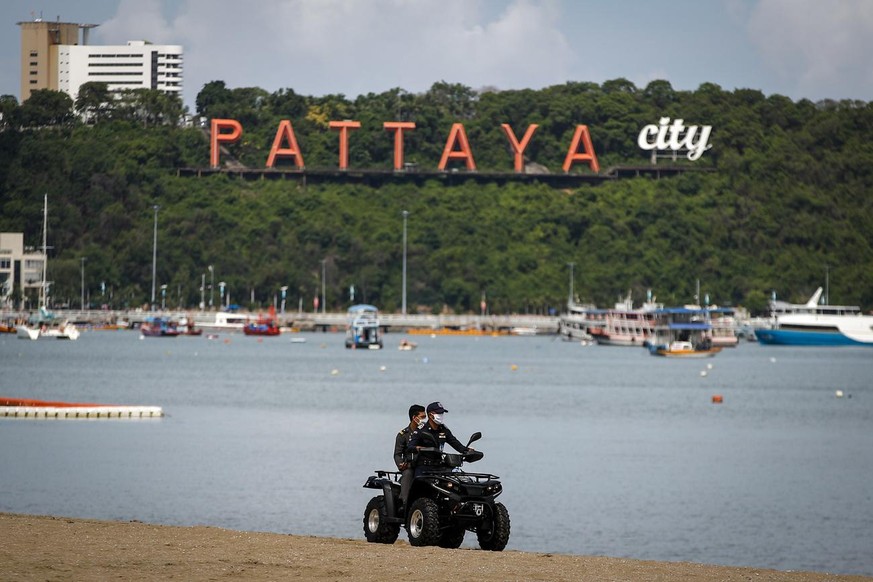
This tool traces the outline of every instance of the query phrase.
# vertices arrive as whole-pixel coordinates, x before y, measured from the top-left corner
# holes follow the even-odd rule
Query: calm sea
[[[167,416],[157,420],[0,420],[0,511],[187,525],[202,524],[237,529],[362,539],[362,511],[373,492],[361,487],[373,469],[390,468],[394,434],[405,424],[408,405],[439,400],[448,408],[447,423],[460,438],[481,430],[484,459],[469,468],[500,474],[513,527],[508,549],[873,575],[873,350],[861,348],[801,349],[744,344],[708,360],[676,361],[649,356],[643,349],[578,345],[546,337],[412,337],[420,346],[410,353],[395,349],[402,335],[387,335],[385,351],[344,350],[342,334],[304,334],[305,343],[292,343],[290,335],[260,339],[234,335],[207,338],[140,339],[138,332],[87,332],[76,342],[0,339],[0,396],[162,406]],[[469,534],[464,546],[475,547],[475,536]]]

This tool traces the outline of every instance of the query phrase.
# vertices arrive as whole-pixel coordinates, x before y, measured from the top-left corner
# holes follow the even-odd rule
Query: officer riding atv
[[[414,546],[436,545],[446,548],[459,548],[467,531],[475,532],[482,550],[501,551],[506,547],[510,534],[510,519],[506,506],[494,500],[503,490],[498,476],[487,473],[471,473],[460,470],[464,462],[476,462],[485,455],[468,447],[483,436],[479,432],[473,433],[466,446],[452,446],[465,452],[457,454],[443,452],[440,438],[434,435],[436,431],[419,430],[409,445],[417,466],[405,505],[401,497],[400,472],[379,470],[364,483],[364,488],[381,490],[382,494],[373,497],[366,506],[363,519],[363,529],[368,542],[392,544],[398,537],[401,525],[406,528],[410,544]],[[428,406],[429,420],[445,411],[438,402]],[[431,415],[434,404],[442,412]],[[439,423],[431,422],[430,426],[435,428]]]

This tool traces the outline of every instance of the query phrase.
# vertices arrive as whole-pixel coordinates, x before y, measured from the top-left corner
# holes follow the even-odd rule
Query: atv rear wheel
[[[508,511],[504,505],[498,502],[494,506],[494,513],[490,527],[484,528],[479,528],[477,534],[479,545],[483,550],[494,551],[502,551],[506,546],[508,542],[510,534],[510,520]]]
[[[437,503],[428,498],[419,498],[414,501],[410,507],[406,523],[409,541],[412,546],[422,546],[435,545],[439,543],[441,537],[439,523],[438,508]]]
[[[450,527],[444,530],[443,529],[438,545],[443,548],[458,549],[463,542],[466,530],[462,527]]]
[[[387,510],[384,496],[380,495],[372,498],[365,509],[363,520],[363,527],[367,542],[376,543],[393,544],[396,540],[399,534],[400,525],[387,523]]]

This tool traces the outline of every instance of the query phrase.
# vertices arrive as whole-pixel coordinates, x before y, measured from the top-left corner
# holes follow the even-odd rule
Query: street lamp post
[[[409,212],[405,210],[402,211],[403,221],[403,250],[402,273],[402,304],[401,311],[403,315],[407,315],[407,220]]]
[[[168,285],[164,284],[160,287],[161,290],[162,300],[162,304],[161,311],[165,310],[166,300],[166,294],[167,286]]]
[[[210,296],[209,305],[211,311],[213,307],[214,293],[214,269],[213,265],[208,265],[208,269],[210,273]]]
[[[223,308],[224,304],[224,292],[226,284],[224,281],[220,281],[222,282],[219,282],[220,294],[220,304]]]
[[[205,306],[205,273],[201,273],[201,288],[200,286],[201,293],[201,299],[199,307],[202,312]]]
[[[153,206],[154,214],[153,248],[152,284],[151,289],[151,306],[153,310],[155,305],[156,281],[156,264],[157,234],[158,212],[159,208],[158,204]]]
[[[80,305],[82,310],[85,311],[85,294],[84,271],[84,265],[87,257],[81,257],[80,262],[81,260],[81,296]]]
[[[322,258],[321,262],[322,270],[321,274],[322,294],[321,300],[322,314],[326,313],[326,291],[325,270],[325,266],[326,260]]]
[[[280,288],[281,292],[281,313],[283,314],[285,313],[286,295],[288,288],[288,286],[283,286]]]

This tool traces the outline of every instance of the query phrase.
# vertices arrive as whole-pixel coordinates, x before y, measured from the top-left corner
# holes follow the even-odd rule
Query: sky
[[[36,18],[95,24],[90,44],[125,44],[129,39],[184,46],[184,101],[193,112],[196,95],[209,81],[222,80],[229,87],[259,87],[271,92],[287,87],[302,95],[342,94],[349,98],[398,88],[421,94],[436,82],[460,83],[474,89],[536,89],[568,82],[596,82],[625,77],[641,89],[654,79],[667,80],[676,90],[695,90],[703,83],[716,83],[726,90],[747,88],[797,99],[873,100],[873,0],[247,0],[0,0],[5,30],[0,37],[0,94],[20,95],[20,34],[16,22]]]

